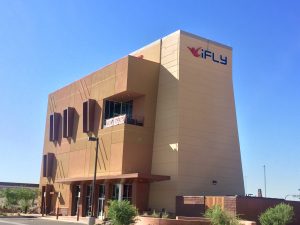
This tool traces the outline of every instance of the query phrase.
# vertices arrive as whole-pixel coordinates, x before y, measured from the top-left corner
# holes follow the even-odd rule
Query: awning
[[[97,181],[102,180],[107,180],[126,179],[135,179],[144,180],[150,182],[154,182],[161,181],[170,180],[170,176],[158,175],[147,174],[135,173],[130,173],[130,174],[110,175],[96,176],[96,179]],[[56,178],[55,183],[62,183],[69,184],[75,182],[87,181],[91,181],[93,180],[93,176],[88,176],[90,177],[81,177],[63,178],[57,179]]]

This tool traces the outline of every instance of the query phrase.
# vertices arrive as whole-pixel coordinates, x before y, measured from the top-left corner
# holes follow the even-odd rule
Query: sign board
[[[227,65],[227,56],[221,55],[223,54],[218,54],[214,52],[207,49],[205,49],[201,47],[187,47],[190,51],[194,57],[205,59],[209,59],[215,63],[219,63],[223,65]]]
[[[105,126],[106,128],[121,124],[124,124],[126,119],[126,114],[125,114],[123,115],[122,115],[108,119],[106,120],[106,124]]]

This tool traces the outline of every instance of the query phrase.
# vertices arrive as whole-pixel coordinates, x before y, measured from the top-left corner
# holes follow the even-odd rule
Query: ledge
[[[96,179],[97,181],[102,180],[107,180],[126,179],[135,179],[144,180],[150,182],[154,182],[161,181],[170,180],[170,176],[158,175],[147,174],[135,173],[130,173],[130,174],[110,175],[96,176]],[[93,176],[87,176],[85,177],[81,177],[67,178],[57,179],[56,178],[55,183],[62,183],[69,184],[75,182],[87,181],[91,181],[93,180]]]

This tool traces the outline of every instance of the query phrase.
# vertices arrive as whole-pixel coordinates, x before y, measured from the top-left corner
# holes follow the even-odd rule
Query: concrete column
[[[125,184],[122,183],[118,184],[119,188],[119,192],[118,201],[121,201],[123,196],[123,193],[124,185]]]
[[[72,213],[73,200],[74,194],[74,189],[72,184],[70,184],[69,187],[69,203],[68,212],[68,216],[73,216]]]
[[[85,213],[85,203],[86,189],[86,185],[85,183],[81,183],[80,186],[80,192],[79,207],[79,215],[82,217],[86,216]]]
[[[108,211],[108,202],[111,198],[111,184],[108,180],[104,182],[105,186],[105,205],[104,210],[106,214]]]
[[[99,185],[100,184],[96,183],[94,193],[95,191],[94,196],[94,205],[93,207],[94,211],[94,215],[98,216],[97,213],[98,209],[98,205],[99,191]]]

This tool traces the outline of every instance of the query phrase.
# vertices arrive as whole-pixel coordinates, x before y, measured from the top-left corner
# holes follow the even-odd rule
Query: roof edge
[[[212,40],[196,35],[192,33],[181,30],[178,30],[173,33],[180,32],[180,34],[182,34],[195,38],[200,40],[205,41],[212,43],[221,47],[228,48],[226,49],[232,50],[232,47],[218,42]]]

